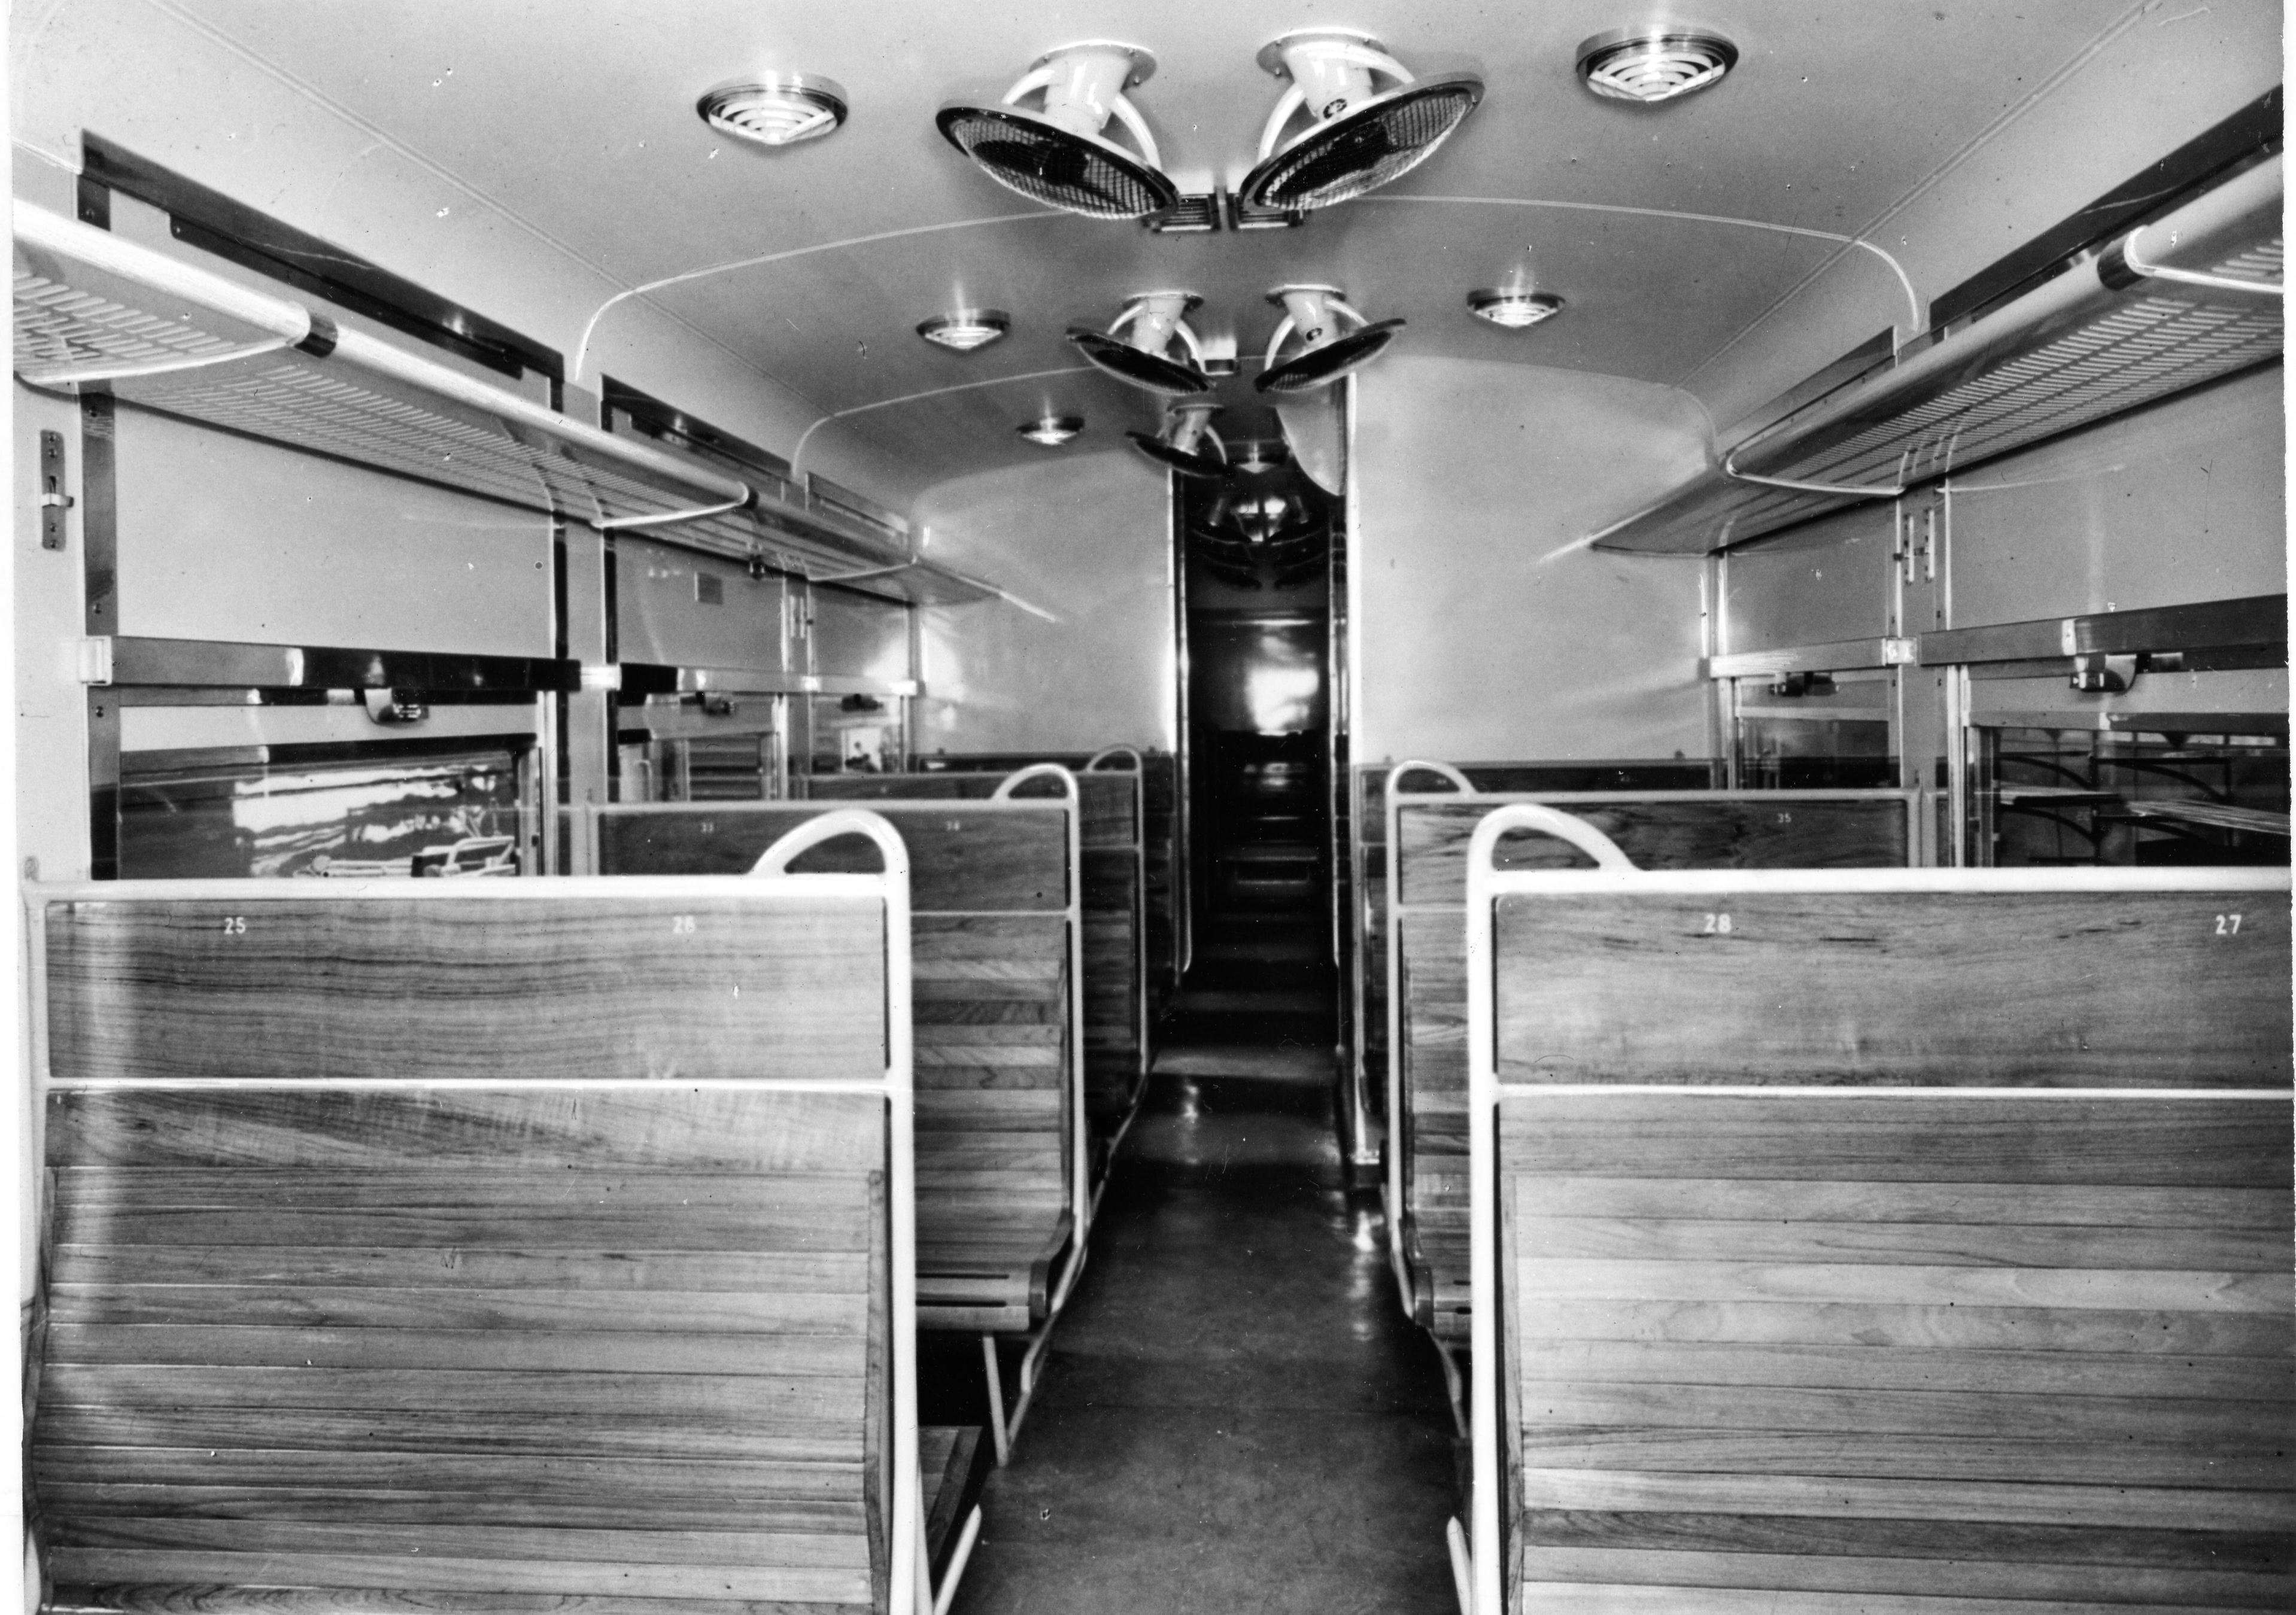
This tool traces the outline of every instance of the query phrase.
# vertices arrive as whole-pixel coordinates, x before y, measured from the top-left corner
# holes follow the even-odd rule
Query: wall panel
[[[1672,389],[1523,365],[1390,357],[1358,377],[1355,480],[1359,492],[1351,562],[1361,585],[1356,622],[1359,678],[1354,754],[1362,760],[1413,756],[1490,758],[1661,758],[1706,753],[1705,693],[1699,676],[1701,569],[1685,561],[1610,555],[1570,546],[1693,472],[1703,462],[1705,422],[1692,399]]]

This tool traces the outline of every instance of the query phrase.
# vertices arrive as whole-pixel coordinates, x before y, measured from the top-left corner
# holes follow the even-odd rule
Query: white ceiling
[[[626,287],[737,260],[797,253],[648,294],[758,369],[920,470],[947,476],[1038,454],[1011,429],[1047,404],[1086,414],[1097,439],[1155,422],[1159,402],[1092,375],[1060,374],[1079,362],[1060,334],[1070,322],[1107,323],[1129,291],[1176,284],[1204,295],[1198,329],[1258,353],[1277,316],[1262,294],[1287,278],[1337,283],[1372,317],[1406,316],[1407,350],[1419,356],[1519,362],[1707,390],[1713,361],[1821,268],[1859,338],[1906,318],[1906,295],[1882,257],[1834,238],[1875,232],[1931,297],[2058,215],[1943,242],[1906,234],[1906,206],[2023,110],[2087,70],[2125,76],[2106,88],[2144,129],[2100,132],[2155,155],[2277,81],[2278,5],[2238,0],[1715,0],[1690,14],[1738,43],[1742,64],[1718,89],[1661,110],[1621,106],[1587,94],[1570,71],[1580,38],[1648,15],[1647,0],[1349,0],[950,4],[897,0],[167,0],[484,196]],[[939,139],[931,114],[954,95],[992,99],[1044,49],[1107,36],[1152,47],[1160,68],[1136,96],[1185,189],[1240,176],[1278,87],[1252,61],[1267,37],[1315,23],[1366,28],[1416,70],[1473,70],[1488,81],[1487,101],[1443,152],[1377,198],[1318,214],[1298,231],[1177,237],[1046,213],[991,183]],[[697,120],[693,103],[709,85],[764,66],[828,74],[851,92],[851,121],[828,141],[773,153],[726,143]],[[1501,332],[1465,316],[1464,294],[1526,267],[1570,309],[1530,334]],[[912,334],[916,321],[958,303],[993,304],[1015,315],[1013,339],[967,357],[943,353]]]

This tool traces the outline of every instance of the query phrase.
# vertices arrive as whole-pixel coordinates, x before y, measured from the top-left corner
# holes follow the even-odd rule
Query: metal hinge
[[[59,430],[42,430],[39,435],[40,460],[40,488],[35,501],[40,512],[41,545],[45,550],[62,550],[66,545],[66,513],[76,503],[74,497],[62,490],[66,474],[64,438]]]
[[[78,676],[80,683],[90,685],[109,686],[113,681],[113,639],[108,635],[84,636],[78,643]]]

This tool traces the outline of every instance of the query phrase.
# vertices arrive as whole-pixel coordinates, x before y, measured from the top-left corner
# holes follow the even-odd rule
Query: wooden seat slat
[[[51,1253],[51,1278],[59,1284],[117,1287],[163,1284],[274,1284],[422,1290],[450,1294],[512,1291],[512,1304],[525,1304],[528,1291],[568,1294],[574,1305],[585,1292],[613,1297],[631,1293],[724,1296],[730,1306],[747,1295],[822,1291],[850,1283],[855,1294],[868,1290],[866,1265],[844,1250],[820,1249],[774,1251],[631,1250],[603,1248],[554,1250],[457,1248],[451,1266],[422,1246],[289,1246],[275,1242],[295,1231],[275,1229],[273,1242],[235,1246],[56,1246]]]
[[[416,1592],[540,1593],[559,1596],[619,1594],[642,1586],[654,1599],[741,1600],[867,1608],[871,1597],[868,1572],[844,1569],[693,1567],[650,1562],[579,1562],[457,1558],[438,1554],[241,1553],[209,1550],[64,1546],[54,1550],[49,1562],[58,1585],[150,1586],[186,1590],[203,1584],[332,1587]],[[119,1608],[107,1598],[91,1607]]]
[[[856,1272],[849,1291],[809,1291],[766,1283],[718,1291],[645,1289],[641,1303],[627,1291],[596,1289],[414,1289],[410,1282],[420,1275],[402,1268],[394,1284],[367,1287],[260,1282],[260,1272],[238,1283],[228,1268],[208,1267],[209,1283],[165,1258],[144,1270],[187,1283],[136,1282],[132,1263],[108,1259],[109,1283],[52,1283],[48,1291],[50,1326],[196,1325],[220,1316],[247,1326],[372,1331],[417,1326],[461,1331],[519,1330],[562,1324],[594,1333],[620,1331],[729,1338],[757,1332],[819,1333],[846,1326],[865,1301],[865,1274]]]
[[[760,1332],[712,1333],[554,1328],[266,1327],[239,1324],[139,1324],[50,1322],[45,1348],[49,1365],[257,1366],[300,1360],[306,1366],[386,1370],[674,1374],[723,1377],[753,1374],[806,1377],[855,1376],[865,1370],[863,1347],[856,1342],[861,1320],[825,1316],[815,1330],[772,1331],[769,1356],[760,1349]]]
[[[840,1170],[864,1164],[867,1131],[864,1104],[824,1103],[824,1096],[761,1089],[690,1090],[676,1107],[642,1088],[581,1093],[541,1088],[527,1093],[433,1090],[427,1103],[413,1107],[390,1091],[76,1089],[53,1095],[46,1119],[51,1160],[93,1166],[217,1166],[270,1168],[445,1166],[479,1161],[501,1165],[504,1149],[514,1142],[521,1168],[566,1168],[602,1166],[770,1173]]]
[[[601,1502],[591,1487],[550,1488],[500,1463],[458,1473],[445,1456],[424,1455],[436,1468],[400,1473],[398,1489],[381,1478],[361,1487],[299,1487],[290,1494],[266,1483],[278,1471],[260,1467],[250,1484],[206,1484],[217,1466],[195,1466],[186,1455],[180,1480],[135,1487],[49,1481],[43,1494],[57,1507],[86,1519],[139,1519],[165,1511],[180,1519],[291,1519],[294,1521],[365,1521],[419,1526],[438,1517],[444,1499],[465,1526],[568,1526],[609,1531],[645,1520],[640,1530],[753,1530],[767,1515],[795,1532],[861,1532],[866,1525],[859,1500],[810,1500],[789,1494],[804,1478],[783,1479],[764,1465],[760,1478],[738,1478],[709,1489],[657,1463],[642,1479],[625,1472],[629,1495]],[[858,1488],[858,1477],[832,1472],[821,1480],[850,1495]],[[140,1472],[156,1472],[149,1456],[139,1456]]]
[[[1741,1587],[1861,1595],[1871,1594],[1932,1597],[1990,1593],[2008,1599],[2052,1601],[2093,1608],[2103,1603],[2187,1601],[2221,1607],[2281,1608],[2292,1585],[2284,1574],[2246,1575],[2183,1566],[2158,1570],[2122,1563],[2023,1564],[2001,1556],[1981,1529],[1972,1530],[1964,1553],[1975,1565],[1943,1555],[1811,1555],[1746,1550],[1710,1552],[1526,1546],[1521,1558],[1524,1578],[1541,1582],[1578,1580],[1690,1588]]]
[[[45,1455],[63,1446],[88,1449],[191,1449],[217,1455],[292,1450],[316,1455],[324,1463],[319,1473],[355,1482],[375,1454],[493,1455],[549,1463],[658,1459],[668,1446],[697,1460],[875,1463],[859,1426],[844,1418],[762,1417],[734,1424],[712,1413],[701,1417],[531,1411],[508,1422],[474,1422],[463,1412],[404,1406],[271,1408],[261,1410],[260,1429],[250,1431],[247,1408],[174,1404],[147,1406],[93,1406],[61,1402],[41,1407],[38,1451]],[[304,1484],[282,1469],[280,1486]],[[117,1464],[120,1454],[107,1450],[105,1460]]]

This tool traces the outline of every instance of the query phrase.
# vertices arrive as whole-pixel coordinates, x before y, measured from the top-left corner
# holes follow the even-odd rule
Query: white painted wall
[[[931,529],[929,555],[997,581],[1055,619],[1051,622],[1003,602],[923,611],[922,673],[928,690],[918,732],[920,750],[1091,750],[1113,743],[1174,748],[1175,676],[1168,586],[1170,542],[1165,478],[1129,452],[1101,452],[958,479],[926,490],[916,505],[916,518]]]
[[[1572,546],[1703,464],[1705,421],[1693,400],[1669,389],[1563,371],[1391,356],[1358,374],[1351,586],[1356,652],[1354,754],[1360,763],[1414,755],[1464,760],[1641,758],[1707,755],[1706,696],[1699,679],[1701,568],[1683,559],[1614,556]]]

